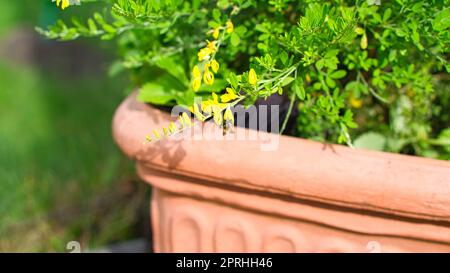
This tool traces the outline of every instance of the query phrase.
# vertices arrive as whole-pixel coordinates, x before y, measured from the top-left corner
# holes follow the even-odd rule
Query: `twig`
[[[290,99],[290,104],[288,110],[288,111],[285,118],[284,119],[280,132],[280,134],[284,134],[283,133],[285,129],[290,116],[296,99],[296,95],[295,92],[292,92]]]

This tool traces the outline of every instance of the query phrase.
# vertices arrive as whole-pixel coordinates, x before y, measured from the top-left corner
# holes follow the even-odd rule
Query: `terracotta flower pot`
[[[281,136],[278,140],[278,149],[271,151],[261,151],[261,143],[275,135],[262,133],[262,140],[202,140],[171,138],[155,143],[143,144],[145,137],[152,129],[166,126],[171,118],[168,114],[135,100],[135,95],[130,95],[118,109],[113,120],[113,132],[115,140],[126,155],[135,160],[139,176],[153,187],[151,211],[155,251],[160,252],[435,252],[450,252],[450,162],[394,154],[353,149],[338,145],[332,146],[293,137]],[[243,128],[235,128],[234,132],[252,133]],[[215,125],[206,123],[205,128]]]

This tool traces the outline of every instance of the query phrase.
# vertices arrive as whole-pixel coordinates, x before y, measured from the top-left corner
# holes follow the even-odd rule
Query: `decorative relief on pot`
[[[205,224],[203,218],[195,211],[191,208],[185,208],[187,209],[175,211],[171,216],[169,221],[170,239],[171,252],[202,252],[202,237],[204,234],[202,227]]]
[[[308,248],[307,243],[302,234],[298,230],[288,226],[280,225],[276,225],[268,227],[264,234],[263,243],[263,252],[267,252],[271,253],[275,252],[286,253],[295,253],[300,251],[304,251]]]
[[[249,222],[243,220],[239,217],[227,216],[221,216],[217,223],[215,227],[214,244],[214,250],[217,252],[245,252],[258,251],[255,249],[250,249],[256,245],[254,238],[253,240],[251,233],[256,229],[254,229]]]

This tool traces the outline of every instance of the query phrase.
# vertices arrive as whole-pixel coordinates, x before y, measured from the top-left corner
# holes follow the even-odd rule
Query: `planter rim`
[[[136,93],[132,93],[117,109],[113,121],[113,136],[118,145],[127,156],[157,170],[253,191],[271,193],[280,196],[313,201],[350,208],[379,212],[418,219],[423,219],[450,223],[450,162],[404,155],[355,149],[339,145],[325,145],[318,142],[287,136],[279,136],[279,145],[277,150],[264,152],[260,151],[261,143],[276,135],[259,132],[260,140],[252,140],[198,141],[190,139],[169,138],[155,143],[142,144],[146,137],[152,130],[167,126],[171,118],[169,114],[136,100]],[[250,132],[244,128],[234,128],[235,132]],[[207,122],[203,127],[208,128],[216,125]]]

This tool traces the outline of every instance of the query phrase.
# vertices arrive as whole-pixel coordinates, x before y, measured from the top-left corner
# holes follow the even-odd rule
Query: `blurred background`
[[[149,188],[139,181],[134,172],[132,162],[125,158],[114,144],[111,134],[111,121],[115,109],[128,92],[127,77],[108,76],[114,51],[95,39],[72,42],[56,42],[43,39],[34,30],[35,26],[45,26],[66,15],[50,1],[23,0],[19,1],[0,1],[0,220],[0,252],[25,252],[47,251],[68,252],[66,246],[69,241],[79,241],[83,250],[100,250],[112,245],[136,239],[149,247]],[[78,13],[88,12],[93,5],[76,8]]]

